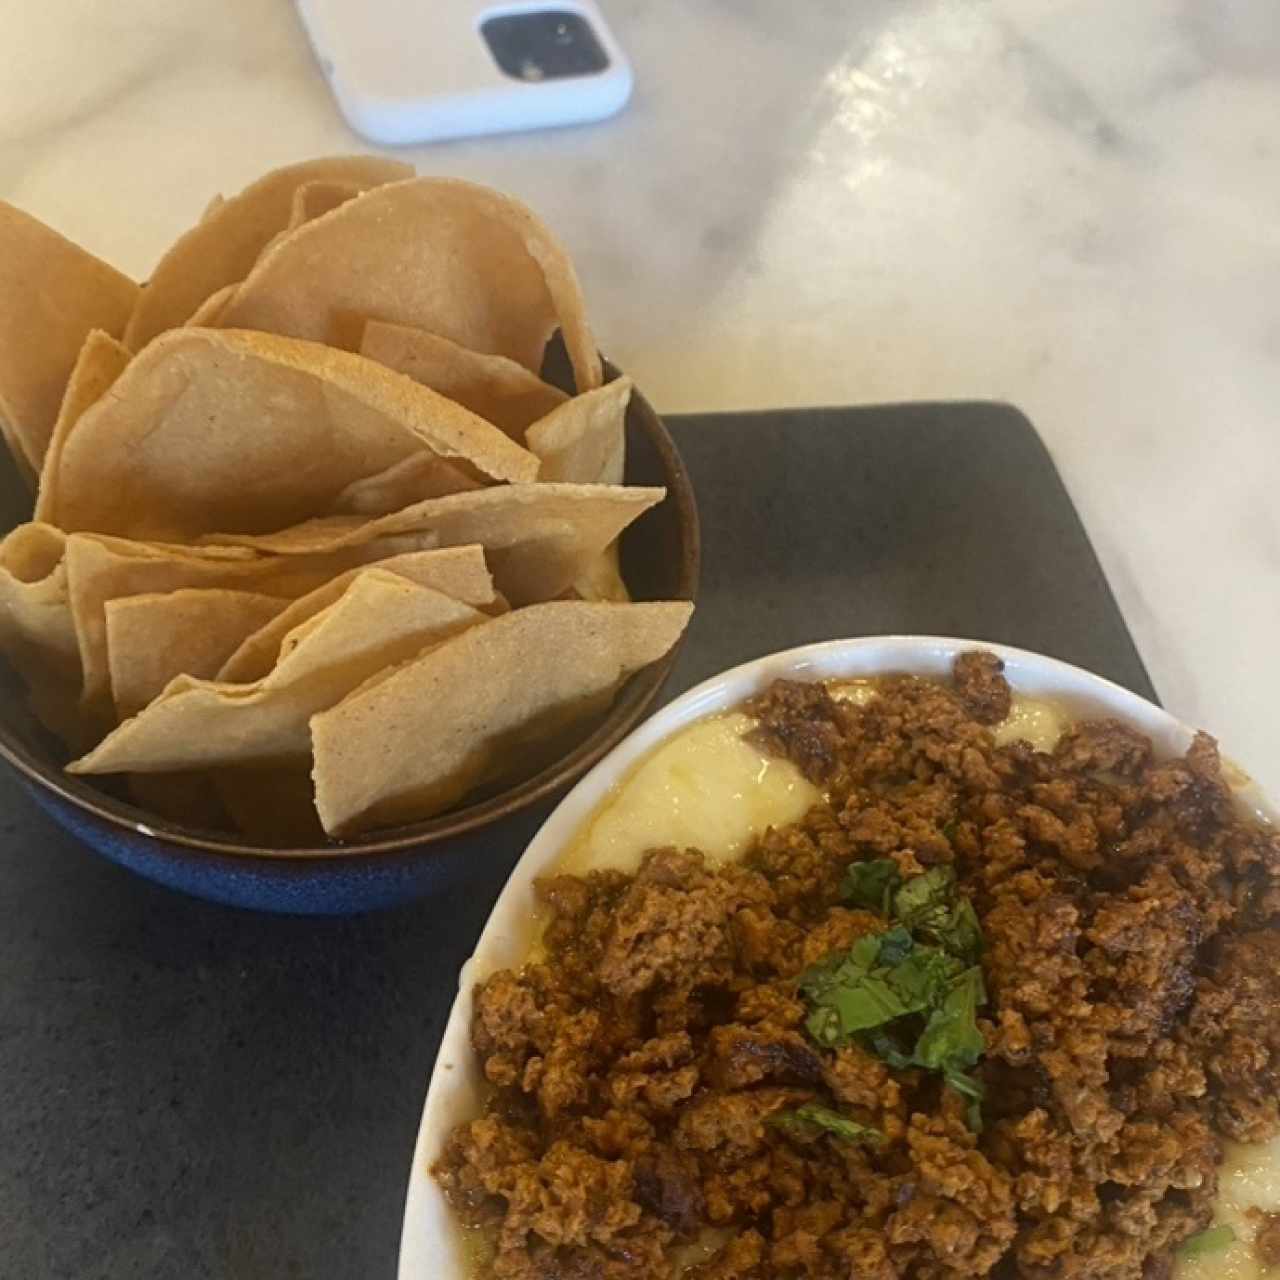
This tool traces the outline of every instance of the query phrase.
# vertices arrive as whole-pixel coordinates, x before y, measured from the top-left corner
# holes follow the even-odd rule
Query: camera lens
[[[507,76],[528,82],[596,74],[608,68],[609,59],[591,26],[581,14],[565,10],[546,10],[537,12],[502,15],[485,20],[480,27],[481,33],[497,64]]]

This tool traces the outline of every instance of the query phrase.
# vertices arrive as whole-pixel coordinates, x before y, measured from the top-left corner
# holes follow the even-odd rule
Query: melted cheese
[[[1247,1214],[1254,1207],[1270,1212],[1280,1209],[1280,1138],[1267,1144],[1252,1146],[1227,1143],[1214,1220],[1214,1225],[1227,1225],[1234,1230],[1236,1238],[1231,1245],[1195,1258],[1180,1260],[1175,1267],[1175,1280],[1262,1280],[1276,1273],[1259,1265],[1252,1244],[1257,1227]]]
[[[791,763],[767,755],[744,739],[753,722],[744,714],[734,712],[694,723],[662,743],[615,788],[567,851],[561,870],[577,874],[606,868],[633,871],[646,850],[667,845],[697,848],[714,861],[726,861],[742,854],[754,835],[770,826],[797,822],[821,794]]]
[[[878,696],[877,683],[873,679],[862,678],[860,679],[837,679],[829,681],[827,685],[829,691],[834,700],[861,706]]]
[[[675,1274],[682,1277],[690,1274],[693,1268],[708,1261],[731,1237],[732,1233],[726,1228],[703,1228],[692,1242],[673,1247],[670,1255]]]
[[[996,741],[1001,745],[1021,739],[1028,741],[1037,751],[1051,752],[1071,719],[1062,706],[1050,700],[1024,697],[1014,697],[1010,715],[995,730]]]

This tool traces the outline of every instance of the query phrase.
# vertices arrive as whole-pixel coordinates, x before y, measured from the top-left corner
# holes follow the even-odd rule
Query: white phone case
[[[497,132],[524,130],[603,119],[619,111],[632,93],[631,67],[592,0],[526,0],[488,5],[471,0],[298,0],[298,7],[318,60],[346,119],[357,132],[377,143],[395,145]],[[550,12],[574,14],[588,24],[608,61],[603,70],[554,78],[520,79],[502,71],[480,28],[490,19]]]

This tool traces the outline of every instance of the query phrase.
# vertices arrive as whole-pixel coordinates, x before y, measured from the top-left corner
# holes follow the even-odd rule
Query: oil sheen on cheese
[[[1069,716],[1064,708],[1052,700],[1014,697],[1010,714],[995,730],[996,741],[1001,745],[1021,739],[1026,740],[1038,751],[1051,752],[1069,722]]]
[[[1226,1144],[1224,1163],[1220,1171],[1219,1192],[1213,1224],[1230,1226],[1235,1234],[1234,1243],[1199,1257],[1179,1260],[1175,1268],[1175,1280],[1274,1280],[1275,1272],[1260,1265],[1252,1248],[1256,1225],[1249,1217],[1249,1210],[1255,1207],[1267,1212],[1280,1211],[1280,1139],[1257,1145]]]
[[[745,739],[754,721],[741,712],[733,712],[699,721],[664,741],[619,784],[575,839],[563,861],[562,871],[579,874],[598,869],[636,870],[644,851],[666,845],[699,849],[711,860],[726,861],[743,854],[754,836],[769,826],[795,823],[822,794],[789,762],[768,756]]]

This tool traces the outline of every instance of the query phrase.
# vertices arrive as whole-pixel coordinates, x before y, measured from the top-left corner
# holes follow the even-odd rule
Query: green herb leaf
[[[812,999],[819,999],[831,989],[847,985],[872,969],[877,963],[880,951],[881,940],[886,934],[875,934],[863,937],[847,952],[834,954],[803,972],[798,979],[799,988]],[[902,935],[910,946],[910,936],[901,930]]]
[[[972,1133],[980,1134],[984,1128],[982,1113],[982,1097],[970,1099],[966,1108],[966,1125]]]
[[[890,913],[893,894],[903,882],[896,863],[889,859],[876,859],[849,865],[841,887],[842,897],[855,905],[879,911],[887,917]]]
[[[963,966],[941,949],[929,946],[915,946],[912,951],[894,965],[887,973],[886,980],[910,1012],[925,1011],[943,1000]]]
[[[834,1110],[818,1104],[803,1105],[790,1111],[777,1113],[771,1119],[771,1123],[785,1129],[805,1131],[814,1127],[821,1128],[844,1140],[858,1143],[875,1145],[884,1141],[884,1135],[877,1129],[863,1125]]]
[[[976,914],[969,900],[959,893],[953,868],[946,865],[936,866],[904,883],[894,894],[893,909],[899,920],[913,932],[941,945],[952,954],[970,963],[976,960],[981,951],[982,941],[981,930]]]
[[[799,986],[813,1007],[806,1025],[816,1042],[829,1048],[848,1042],[854,1034],[877,1028],[910,1014],[942,1008],[961,970],[960,963],[940,948],[916,945],[907,931],[899,926],[886,932],[861,938],[850,951],[811,968],[801,975]]]
[[[804,972],[798,983],[813,1007],[806,1025],[814,1040],[827,1048],[848,1042],[857,1033],[879,1027],[909,1014],[924,1012],[943,998],[959,965],[938,948],[916,946],[907,931],[900,927],[862,938],[843,956],[837,956]]]
[[[942,946],[952,954],[971,963],[977,960],[981,953],[983,942],[980,924],[972,904],[968,898],[960,896],[952,909],[951,917],[944,926],[934,931],[934,935]]]
[[[831,1004],[838,1014],[842,1033],[846,1038],[856,1032],[880,1026],[913,1011],[913,1005],[906,1002],[888,981],[874,973],[865,975],[852,985],[832,993]]]
[[[1223,1249],[1233,1243],[1237,1238],[1233,1229],[1227,1225],[1218,1225],[1204,1230],[1191,1236],[1176,1250],[1181,1257],[1192,1258]]]
[[[805,1022],[806,1029],[813,1040],[822,1047],[831,1048],[836,1047],[843,1037],[838,1016],[832,1008],[821,1007],[812,1011]]]
[[[881,982],[871,984],[871,971],[880,951],[880,934],[862,939],[848,952],[812,967],[800,976],[799,985],[813,1007],[805,1026],[814,1040],[825,1047],[833,1047],[846,1042],[852,1031],[860,1027],[877,1025],[900,1014],[902,1010],[896,996]]]
[[[842,954],[838,953],[804,971],[798,979],[799,990],[815,1003],[822,1004],[836,990],[854,983],[868,972],[878,953],[878,940],[874,940],[869,956],[862,944],[869,940],[863,939],[853,950]]]
[[[910,1069],[916,1066],[911,1054],[903,1048],[891,1034],[881,1029],[863,1038],[865,1046],[888,1065],[897,1069]]]
[[[881,859],[848,867],[844,889],[846,899],[873,906],[878,898],[901,921],[892,928],[860,939],[844,955],[836,955],[802,974],[798,985],[812,1007],[805,1024],[812,1039],[827,1049],[858,1042],[896,1069],[921,1068],[941,1073],[948,1085],[968,1100],[967,1121],[974,1132],[981,1129],[982,1084],[967,1072],[980,1061],[986,1043],[976,1021],[977,1008],[987,1001],[981,970],[976,963],[982,947],[981,928],[972,904],[958,890],[953,867],[937,866],[903,883],[892,860]],[[905,1033],[916,1037],[910,1053],[900,1042]],[[923,1013],[924,1023],[901,1021]]]
[[[848,1042],[853,1033],[882,1025],[913,1010],[886,981],[882,971],[872,971],[850,957],[831,970],[818,976],[807,975],[801,986],[814,1006],[806,1025],[810,1033],[819,1044],[830,1048]]]
[[[952,1089],[971,1100],[982,1101],[985,1095],[985,1089],[982,1083],[973,1076],[958,1070],[950,1069],[945,1072],[944,1080]]]
[[[982,1083],[969,1074],[955,1070],[948,1070],[945,1074],[944,1078],[948,1086],[968,1099],[966,1110],[966,1124],[973,1133],[981,1133],[983,1126],[981,1107],[985,1097],[985,1089]]]
[[[882,953],[887,946],[891,952],[904,954],[911,949],[913,943],[909,933],[901,928],[896,928],[880,933],[867,935],[858,940],[850,950],[849,955],[851,962],[865,971],[887,962],[882,957]]]
[[[950,865],[938,865],[904,882],[894,895],[893,906],[894,912],[902,924],[913,931],[929,930],[948,921],[956,891],[955,874]]]
[[[934,1070],[957,1070],[975,1065],[985,1049],[984,1037],[976,1024],[976,1012],[978,1005],[986,1001],[980,968],[973,966],[954,979],[941,1003],[932,1010],[915,1048],[913,1056],[919,1065]]]
[[[894,968],[902,964],[912,953],[915,944],[909,932],[901,926],[896,926],[886,932],[875,936],[878,943],[875,954],[874,964],[880,968]]]

